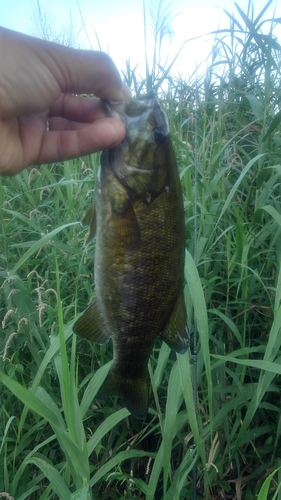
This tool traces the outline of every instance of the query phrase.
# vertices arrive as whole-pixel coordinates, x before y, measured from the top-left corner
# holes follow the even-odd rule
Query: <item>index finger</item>
[[[126,85],[122,82],[120,75],[112,59],[105,52],[73,49],[56,44],[47,43],[46,50],[51,57],[47,57],[45,63],[56,77],[62,92],[69,92],[79,94],[93,94],[101,99],[124,100],[129,99],[131,95],[130,91]],[[40,55],[42,59],[41,51]]]
[[[48,117],[54,117],[52,116],[62,117],[66,119],[84,123],[89,123],[102,118],[105,118],[105,114],[101,105],[101,101],[99,99],[88,97],[82,97],[76,96],[72,94],[61,94],[52,104],[49,109]]]

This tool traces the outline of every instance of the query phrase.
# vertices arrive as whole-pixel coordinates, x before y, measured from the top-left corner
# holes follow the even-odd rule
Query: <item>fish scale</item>
[[[95,271],[96,296],[74,325],[74,333],[95,342],[104,343],[111,337],[113,342],[113,364],[97,396],[120,395],[124,404],[136,418],[144,419],[148,411],[149,391],[148,360],[157,336],[161,337],[171,348],[181,353],[187,351],[189,340],[189,330],[183,293],[184,279],[184,209],[178,170],[165,114],[159,103],[156,93],[152,92],[146,96],[124,103],[105,102],[104,106],[108,115],[117,117],[125,123],[126,136],[121,145],[103,152],[96,184],[92,218],[88,214],[83,217],[91,228],[87,241],[96,236]]]

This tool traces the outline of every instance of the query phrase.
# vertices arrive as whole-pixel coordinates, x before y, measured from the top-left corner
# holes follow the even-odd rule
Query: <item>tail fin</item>
[[[119,374],[117,370],[112,367],[111,368],[96,397],[112,396],[117,395],[121,397],[124,405],[136,419],[145,419],[148,411],[149,393],[149,381],[148,372],[142,376],[135,378],[127,378],[124,376]]]

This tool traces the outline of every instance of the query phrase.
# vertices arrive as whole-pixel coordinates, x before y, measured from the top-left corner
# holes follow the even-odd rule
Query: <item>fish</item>
[[[188,349],[190,337],[184,295],[185,215],[179,174],[166,116],[155,91],[150,91],[147,95],[124,102],[102,101],[107,116],[114,116],[122,120],[126,129],[126,136],[118,146],[102,151],[95,187],[94,202],[81,221],[84,226],[90,226],[87,243],[96,238],[94,266],[95,296],[73,326],[74,334],[102,345],[112,339],[113,345],[113,360],[109,371],[96,397],[102,398],[109,395],[118,395],[131,414],[139,420],[147,417],[149,402],[149,381],[148,362],[157,336],[164,340],[172,350],[182,354]]]

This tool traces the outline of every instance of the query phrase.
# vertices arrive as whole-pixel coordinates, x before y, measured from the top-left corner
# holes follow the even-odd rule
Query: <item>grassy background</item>
[[[94,244],[83,249],[84,233],[78,222],[91,201],[99,157],[95,155],[59,164],[29,168],[13,179],[0,178],[0,311],[1,320],[0,353],[1,408],[0,413],[0,490],[17,499],[122,499],[173,500],[195,498],[192,470],[196,467],[196,499],[280,499],[281,433],[280,389],[281,376],[281,281],[280,260],[281,238],[280,179],[281,131],[280,46],[275,36],[276,20],[263,23],[269,1],[262,12],[254,15],[250,8],[245,12],[237,5],[236,18],[228,13],[229,25],[216,34],[211,62],[206,72],[186,81],[161,68],[155,57],[143,80],[127,63],[123,76],[137,96],[156,86],[168,116],[182,182],[186,219],[186,300],[192,331],[196,328],[198,336],[197,357],[193,351],[177,357],[165,344],[157,341],[149,363],[152,391],[151,404],[147,420],[143,423],[132,418],[115,397],[101,401],[94,398],[107,372],[112,353],[110,345],[97,346],[72,336],[72,323],[93,295],[93,272]],[[161,46],[161,30],[155,36],[155,43]],[[196,405],[193,401],[194,383],[196,388]]]

